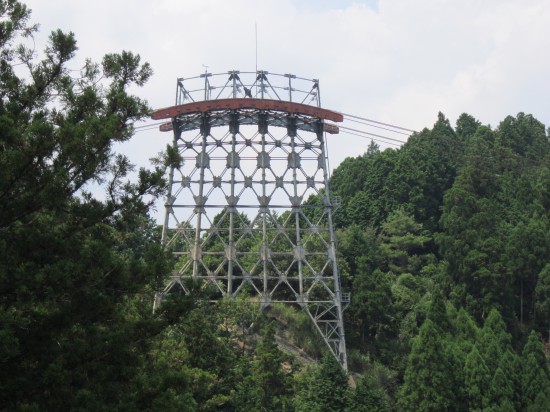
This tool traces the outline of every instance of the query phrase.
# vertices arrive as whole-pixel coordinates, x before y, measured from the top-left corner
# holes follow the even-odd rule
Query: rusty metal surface
[[[238,98],[230,99],[210,100],[188,103],[156,110],[151,116],[152,119],[157,120],[174,118],[181,114],[198,113],[221,110],[251,109],[277,111],[293,114],[302,114],[325,120],[330,120],[336,122],[342,122],[344,118],[342,114],[329,110],[304,104],[285,101],[264,99]]]

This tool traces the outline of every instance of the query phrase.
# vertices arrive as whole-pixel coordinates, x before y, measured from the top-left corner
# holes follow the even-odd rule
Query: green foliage
[[[267,313],[283,326],[267,325],[257,303],[244,299],[222,301],[218,306],[206,303],[211,297],[201,284],[189,283],[190,295],[171,295],[153,316],[150,302],[175,263],[159,243],[159,230],[148,214],[153,201],[165,191],[164,172],[167,166],[182,164],[181,156],[171,146],[153,162],[153,170],[135,170],[128,159],[113,152],[114,146],[131,138],[134,124],[151,112],[146,101],[128,92],[147,83],[153,69],[130,51],[106,55],[99,64],[88,60],[79,74],[67,70],[77,50],[74,33],[52,32],[42,55],[19,43],[36,32],[28,9],[16,0],[0,0],[0,369],[0,410],[116,410],[251,411],[264,410],[333,411],[548,410],[550,369],[538,332],[550,337],[550,213],[550,143],[544,126],[530,115],[509,116],[494,130],[465,113],[458,118],[455,130],[441,112],[434,126],[413,134],[402,148],[381,150],[373,143],[364,155],[347,159],[335,170],[330,181],[331,195],[342,197],[342,206],[334,216],[344,289],[352,292],[352,302],[345,314],[350,366],[365,374],[352,393],[347,377],[331,354],[301,370],[277,347],[276,332],[318,359],[325,347],[305,312],[274,304]],[[203,248],[218,252],[227,239],[230,213],[225,209],[213,220],[218,229]],[[261,242],[252,234],[239,241],[248,253],[238,261],[241,269],[251,269]],[[268,216],[270,228],[295,218],[289,211]],[[312,261],[322,242],[318,237],[304,246]],[[245,214],[233,214],[241,230],[253,224]],[[273,237],[272,251],[287,247],[286,239]],[[95,184],[106,194],[99,200],[88,190]],[[298,219],[320,220],[307,209]],[[306,205],[320,203],[322,192],[306,201]],[[293,259],[274,255],[290,267]],[[521,356],[515,353],[526,342]]]
[[[390,282],[387,276],[377,268],[372,274],[367,271],[362,271],[356,275],[353,284],[353,289],[358,292],[353,295],[351,305],[348,311],[350,317],[356,321],[360,329],[362,341],[375,339],[376,335],[382,332],[390,324],[392,315],[391,310],[392,305],[391,300],[391,295]]]
[[[283,369],[283,364],[285,357],[278,347],[275,341],[275,326],[273,322],[265,327],[262,332],[262,337],[256,349],[256,357],[253,363],[253,373],[255,384],[258,389],[259,397],[255,410],[270,411],[279,411],[288,409],[290,406],[290,383],[288,374]]]
[[[530,412],[540,412],[547,411],[550,403],[549,398],[546,394],[547,392],[548,391],[544,392],[540,391],[537,395],[534,402],[528,406],[527,411]]]
[[[279,304],[270,305],[268,314],[273,317],[285,327],[293,341],[309,355],[317,359],[321,358],[325,345],[319,336],[307,314],[303,311],[287,305]]]
[[[492,309],[489,314],[484,323],[484,326],[482,332],[482,341],[487,347],[487,343],[491,341],[495,341],[501,350],[503,351],[509,348],[511,344],[511,335],[507,332],[505,323],[500,313],[496,309]]]
[[[479,329],[473,320],[464,308],[460,308],[454,323],[455,323],[454,327],[456,331],[456,335],[459,341],[467,344],[472,345],[478,340],[480,332]]]
[[[508,116],[500,123],[496,137],[496,142],[499,146],[510,149],[515,153],[522,155],[531,160],[543,157],[549,151],[548,141],[544,125],[531,115],[526,115],[520,112],[516,117]]]
[[[161,325],[150,313],[153,286],[157,277],[167,273],[168,262],[156,239],[152,238],[154,230],[148,212],[153,201],[164,189],[163,168],[139,171],[135,182],[124,181],[133,168],[128,159],[113,152],[113,145],[131,138],[132,123],[145,117],[150,109],[145,101],[128,93],[128,89],[144,84],[152,73],[149,64],[140,62],[140,56],[127,52],[105,56],[102,67],[88,61],[79,76],[69,72],[68,65],[77,50],[73,33],[52,32],[42,56],[18,44],[22,36],[31,35],[37,28],[28,25],[29,11],[17,1],[1,1],[0,43],[2,58],[0,65],[0,125],[0,317],[3,321],[0,333],[0,397],[4,408],[13,409],[31,406],[44,410],[97,409],[123,408],[132,403],[130,385],[142,366],[141,353],[146,352]],[[107,193],[104,201],[97,200],[85,189],[94,182],[100,182]]]
[[[536,332],[532,331],[523,350],[522,357],[522,370],[521,381],[523,397],[523,406],[529,408],[536,403],[537,396],[542,392],[549,399],[550,383],[550,373],[547,359],[544,353],[540,339]]]
[[[426,292],[426,289],[423,281],[409,273],[406,273],[399,276],[392,285],[392,295],[394,303],[394,308],[396,311],[396,316],[398,319],[402,319],[412,310],[416,307]]]
[[[247,296],[243,294],[236,299],[224,299],[219,302],[219,313],[218,317],[222,327],[233,340],[239,341],[243,351],[250,342],[252,336],[263,319],[263,314],[260,310],[258,304],[250,301]]]
[[[512,397],[510,400],[516,410],[521,410],[522,404],[522,393],[521,384],[522,366],[520,357],[514,352],[507,350],[501,357],[499,365],[497,370],[501,369],[504,375],[511,385],[513,393]]]
[[[521,113],[514,117],[508,117],[494,130],[466,114],[460,115],[454,131],[441,113],[434,127],[414,134],[401,149],[369,153],[341,164],[331,179],[332,191],[342,196],[343,210],[337,220],[342,270],[351,281],[352,303],[346,314],[348,344],[359,351],[349,359],[375,358],[394,369],[405,380],[397,403],[402,410],[465,408],[484,410],[520,410],[526,407],[523,398],[524,363],[515,352],[532,326],[549,335],[545,264],[550,259],[548,246],[550,194],[549,140],[543,126],[531,116]],[[532,365],[531,381],[541,381],[549,361],[539,361],[537,366]],[[433,406],[453,397],[438,398],[436,393],[455,387],[454,406]],[[438,343],[438,352],[417,343],[428,336]],[[437,369],[436,364],[448,364],[447,371]],[[443,359],[430,362],[433,352]],[[423,328],[438,331],[428,335]]]
[[[545,330],[548,335],[548,340],[550,340],[550,264],[546,264],[539,274],[535,291],[537,299],[535,305],[535,316],[540,330]]]
[[[435,290],[432,295],[432,299],[430,303],[427,315],[427,318],[431,320],[443,333],[451,333],[453,327],[448,316],[446,307],[445,300],[442,294],[439,290]]]
[[[481,411],[485,407],[487,394],[489,390],[490,378],[490,372],[475,345],[466,359],[464,370],[465,380],[465,386],[468,402],[468,409]]]
[[[388,263],[388,269],[396,274],[407,273],[418,274],[422,266],[426,265],[431,260],[431,256],[426,253],[426,245],[431,240],[422,229],[422,225],[415,222],[413,217],[409,215],[401,209],[390,215],[386,221],[381,225],[381,240],[380,247]]]
[[[308,383],[307,388],[295,399],[295,404],[296,411],[305,412],[333,412],[344,411],[349,406],[350,400],[350,390],[348,386],[348,378],[332,354],[325,353],[319,366],[313,373]]]
[[[506,409],[512,407],[513,411],[513,406],[514,390],[513,383],[510,378],[511,377],[506,375],[499,366],[495,372],[488,391],[487,396],[488,404],[496,408]]]
[[[453,383],[453,378],[449,373],[451,369],[451,364],[441,335],[437,328],[431,320],[427,319],[422,326],[418,337],[414,342],[408,360],[407,368],[405,373],[401,396],[399,400],[399,405],[402,411],[424,411],[457,410],[457,393]]]
[[[442,113],[438,113],[438,120],[431,130],[425,129],[418,133],[414,133],[400,150],[395,162],[395,166],[389,174],[386,185],[393,198],[395,206],[391,211],[402,207],[427,229],[436,230],[439,226],[440,211],[445,191],[452,186],[462,154],[462,149],[459,141],[449,122]]]
[[[468,139],[474,135],[478,127],[482,124],[469,114],[463,113],[458,117],[456,124],[456,133],[459,138],[464,141],[468,140]]]
[[[390,412],[390,406],[383,389],[377,385],[377,382],[369,375],[365,374],[357,383],[355,391],[354,390],[349,409],[350,412]]]
[[[519,286],[519,317],[521,322],[525,320],[527,312],[528,318],[533,318],[532,309],[534,305],[534,292],[537,282],[537,278],[550,258],[550,237],[549,239],[550,227],[548,217],[535,215],[530,218],[526,223],[520,221],[510,232],[506,253],[508,257],[507,267],[509,271]]]
[[[330,181],[330,189],[333,196],[342,196],[342,205],[335,215],[336,226],[343,227],[355,223],[365,228],[371,226],[377,226],[387,217],[388,213],[395,204],[391,192],[386,189],[384,182],[394,167],[397,152],[393,150],[386,150],[382,152],[373,150],[360,157],[347,159],[335,169]]]
[[[262,329],[262,336],[256,347],[253,360],[243,357],[239,363],[239,369],[236,375],[237,383],[231,392],[232,408],[239,411],[276,411],[289,410],[291,403],[290,395],[291,391],[291,374],[283,369],[283,363],[289,360],[279,349],[275,340],[275,325],[272,321]]]
[[[365,229],[356,224],[352,224],[337,232],[338,248],[341,256],[340,263],[340,271],[348,278],[353,279],[356,275],[365,271],[371,272],[381,264],[381,259],[379,247],[379,238],[373,228],[369,228]]]

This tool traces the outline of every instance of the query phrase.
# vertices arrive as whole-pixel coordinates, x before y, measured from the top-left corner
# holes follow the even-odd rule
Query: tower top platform
[[[227,72],[217,73],[203,73],[198,76],[177,79],[176,105],[199,101],[238,98],[248,98],[278,100],[305,104],[311,106],[321,107],[319,80],[302,78],[292,74],[277,74],[262,70],[251,72],[242,72],[235,69]]]
[[[176,100],[176,105],[155,110],[151,116],[153,120],[172,119],[197,113],[247,109],[262,111],[282,112],[291,115],[300,115],[321,120],[329,120],[335,122],[343,122],[343,114],[320,108],[320,96],[319,81],[315,79],[308,79],[289,74],[276,74],[261,70],[256,72],[242,72],[234,70],[223,73],[214,74],[206,72],[198,76],[177,79]],[[330,134],[338,133],[338,129],[335,125],[325,124],[322,129]],[[160,126],[161,131],[173,131],[173,123],[167,123]]]

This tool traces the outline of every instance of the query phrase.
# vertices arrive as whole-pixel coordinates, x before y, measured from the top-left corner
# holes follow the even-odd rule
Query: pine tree
[[[491,376],[494,374],[500,362],[502,356],[507,350],[511,350],[511,335],[507,332],[505,324],[498,310],[492,309],[487,318],[481,331],[481,334],[478,346],[480,354],[483,358]]]
[[[378,386],[373,378],[370,375],[366,374],[357,382],[356,388],[353,394],[351,403],[349,408],[349,412],[389,412],[390,408],[383,390]]]
[[[481,411],[486,405],[486,396],[487,396],[490,383],[490,374],[488,369],[476,346],[473,347],[470,353],[467,357],[464,367],[465,383],[465,387],[468,400],[469,409],[472,410]]]
[[[453,183],[462,153],[462,146],[450,124],[443,114],[439,112],[437,121],[431,130],[425,129],[412,135],[400,150],[395,162],[395,166],[388,176],[385,183],[386,192],[391,195],[397,207],[402,207],[413,216],[416,221],[422,224],[425,229],[436,231],[439,227],[440,216],[444,193]],[[389,211],[396,211],[395,207]]]
[[[476,131],[475,135],[468,139],[464,161],[451,188],[445,194],[441,223],[443,230],[436,238],[443,257],[449,264],[449,270],[454,282],[453,289],[457,306],[464,306],[478,320],[492,307],[501,307],[511,311],[512,286],[506,277],[502,263],[493,257],[503,255],[503,243],[500,233],[502,229],[501,212],[501,203],[495,199],[499,189],[499,183],[497,176],[500,172],[500,158],[494,146],[494,132],[487,127],[479,126]]]
[[[256,358],[253,362],[252,373],[259,398],[256,405],[257,410],[266,411],[281,411],[286,409],[290,403],[290,383],[287,375],[283,369],[284,356],[277,345],[275,339],[275,324],[271,321],[262,331],[262,337],[255,351]]]
[[[518,410],[514,407],[513,403],[506,399],[499,404],[497,405],[490,406],[484,409],[484,412],[515,412]]]
[[[458,117],[456,124],[456,133],[458,137],[462,140],[466,140],[470,138],[470,137],[474,135],[478,127],[482,124],[469,114],[463,113]]]
[[[517,410],[521,410],[522,400],[521,374],[522,368],[521,359],[516,353],[509,349],[501,357],[498,369],[502,370],[503,374],[509,382],[512,388],[512,396],[511,400],[512,404]]]
[[[422,266],[431,260],[432,256],[426,252],[426,245],[431,239],[421,225],[415,221],[413,217],[402,209],[399,209],[391,214],[382,226],[380,247],[387,260],[389,270],[396,274],[407,273],[418,274]]]
[[[527,412],[546,412],[549,410],[550,406],[550,398],[545,394],[548,392],[539,392],[536,397],[533,403],[527,408]]]
[[[445,300],[440,290],[435,290],[432,294],[432,300],[431,300],[427,315],[428,319],[432,320],[436,326],[440,328],[443,333],[452,333],[452,325],[448,317],[446,308],[445,304]]]
[[[80,73],[70,72],[69,67],[77,49],[75,35],[57,30],[51,33],[43,54],[19,44],[22,36],[31,36],[38,28],[29,24],[30,11],[16,0],[0,0],[0,234],[0,319],[2,323],[0,334],[0,400],[3,409],[69,410],[78,408],[123,409],[132,403],[131,381],[141,369],[142,356],[159,330],[159,323],[150,314],[151,291],[156,280],[167,272],[169,262],[154,237],[148,211],[164,187],[162,166],[153,171],[140,170],[136,182],[125,182],[133,168],[128,158],[114,153],[114,146],[128,140],[133,134],[133,124],[148,115],[150,109],[145,101],[130,94],[128,90],[144,84],[153,73],[150,66],[133,53],[107,54],[100,65],[88,60]],[[96,199],[87,189],[93,182],[104,182],[105,200]]]
[[[235,382],[233,383],[230,395],[232,410],[236,410],[246,412],[254,412],[258,410],[258,405],[261,401],[262,396],[260,387],[256,383],[255,378],[252,372],[252,361],[247,357],[243,355],[236,364]]]
[[[439,331],[431,320],[427,319],[421,327],[419,336],[414,341],[409,357],[400,398],[398,404],[403,411],[439,411],[444,410],[448,411],[457,410],[456,391],[449,360],[446,353],[445,346]]]
[[[303,412],[338,412],[346,410],[350,402],[350,390],[348,386],[348,378],[346,374],[332,354],[325,353],[319,366],[314,372],[309,382],[305,393],[295,399],[296,405],[296,411]]]
[[[487,395],[487,403],[488,407],[505,409],[504,404],[509,405],[513,405],[514,391],[513,383],[510,378],[504,374],[503,370],[499,367],[496,371],[491,382]]]
[[[361,330],[361,341],[373,340],[378,332],[391,323],[392,308],[390,282],[389,277],[377,268],[372,274],[366,270],[362,270],[356,274],[353,284],[353,289],[355,292],[352,297],[352,303],[349,309],[353,316],[357,321]],[[359,268],[363,267],[361,259],[359,263]]]
[[[463,307],[461,307],[454,321],[454,328],[456,332],[456,339],[460,347],[468,354],[474,344],[478,340],[480,333],[480,331],[476,324],[467,312]]]
[[[545,266],[539,274],[535,291],[536,292],[535,313],[535,317],[540,330],[544,330],[546,332],[548,340],[550,340],[550,264],[546,264]]]
[[[550,397],[548,393],[550,390],[550,379],[548,367],[548,362],[545,356],[540,339],[536,333],[532,331],[522,353],[522,374],[521,379],[523,400],[522,401],[523,407],[528,409],[534,405],[536,400],[541,392],[548,398]]]

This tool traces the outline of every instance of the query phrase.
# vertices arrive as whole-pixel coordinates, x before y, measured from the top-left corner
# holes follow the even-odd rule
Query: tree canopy
[[[26,46],[39,27],[31,22],[30,10],[17,0],[0,0],[0,410],[48,410],[321,411],[400,410],[423,411],[546,411],[550,398],[549,340],[550,336],[550,144],[547,128],[530,114],[509,115],[494,129],[463,113],[454,126],[441,112],[432,127],[413,134],[402,148],[381,150],[373,143],[363,155],[343,161],[329,181],[331,193],[343,199],[334,217],[344,290],[353,294],[345,319],[349,364],[356,388],[331,354],[325,354],[308,316],[292,307],[273,307],[261,313],[255,301],[230,299],[211,305],[209,291],[192,283],[189,295],[173,294],[152,314],[153,296],[177,263],[160,244],[160,229],[149,214],[155,198],[165,193],[165,167],[181,161],[171,148],[152,167],[137,170],[128,158],[115,152],[115,146],[132,138],[135,123],[147,117],[151,109],[143,98],[132,94],[152,76],[152,67],[131,51],[108,54],[99,62],[88,60],[77,74],[67,68],[78,52],[75,34],[54,30],[41,53]],[[221,248],[220,237],[205,244],[205,253]],[[252,256],[258,249],[253,239],[242,244]],[[225,213],[219,214],[215,224],[225,228]],[[288,217],[284,213],[272,215],[273,224]],[[245,215],[238,215],[243,226],[250,223]]]

